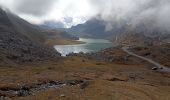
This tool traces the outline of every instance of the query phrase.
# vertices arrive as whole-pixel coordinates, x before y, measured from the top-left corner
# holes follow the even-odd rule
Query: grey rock
[[[60,94],[60,97],[65,97],[65,94]]]

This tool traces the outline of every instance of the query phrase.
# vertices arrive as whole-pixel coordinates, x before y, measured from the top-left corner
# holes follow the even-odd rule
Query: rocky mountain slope
[[[127,31],[126,29],[123,33],[119,33],[116,37],[112,37],[115,38],[112,40],[116,43],[121,44],[131,45],[142,46],[150,46],[154,45],[163,44],[169,43],[170,39],[170,32],[163,30],[162,30],[158,28],[152,28],[141,25],[136,26],[138,27],[134,27],[128,26]]]
[[[41,29],[36,26],[29,23],[15,15],[9,12],[0,9],[0,64],[10,64],[17,63],[30,62],[48,59],[58,57],[60,56],[55,50],[42,44],[45,40],[45,36],[42,34],[41,33]]]
[[[41,33],[41,29],[39,27],[29,23],[16,15],[15,15],[12,13],[8,11],[5,11],[1,9],[0,11],[1,13],[1,22],[0,24],[2,28],[2,25],[5,30],[6,28],[6,31],[11,32],[15,32],[23,35],[26,36],[33,41],[38,42],[42,42],[46,39],[45,38]]]
[[[154,41],[154,39],[150,37],[145,36],[144,34],[139,34],[133,33],[129,32],[131,33],[128,32],[126,33],[122,33],[115,37],[114,37],[113,41],[115,44],[122,45],[136,45],[141,46],[148,45],[152,45]]]

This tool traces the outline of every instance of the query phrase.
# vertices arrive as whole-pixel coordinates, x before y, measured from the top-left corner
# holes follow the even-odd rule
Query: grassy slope
[[[17,97],[12,99],[21,100],[78,100],[88,100],[86,99],[93,100],[169,100],[170,98],[169,93],[170,95],[170,75],[168,74],[157,73],[152,71],[148,68],[149,65],[145,63],[128,64],[125,62],[119,63],[121,62],[115,62],[111,63],[105,62],[101,62],[93,60],[80,57],[69,57],[57,62],[48,62],[36,64],[26,65],[22,65],[17,67],[8,68],[10,67],[1,67],[0,72],[0,81],[1,79],[0,87],[13,87],[19,84],[30,84],[39,80],[43,81],[48,80],[59,80],[82,79],[89,79],[89,85],[83,90],[80,89],[79,86],[67,87],[68,86],[55,89],[54,88],[44,91],[42,91],[33,96],[29,96],[20,98]],[[119,50],[117,56],[124,55],[124,53]],[[60,97],[61,94],[65,94],[65,97]],[[114,80],[118,78],[120,80]]]
[[[167,44],[157,45],[153,46],[137,47],[133,49],[132,49],[136,54],[147,57],[156,61],[168,67],[170,67],[170,51],[169,47],[170,49],[170,45],[168,42]]]

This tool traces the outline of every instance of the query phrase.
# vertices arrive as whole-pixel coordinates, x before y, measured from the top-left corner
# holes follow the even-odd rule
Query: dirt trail
[[[122,47],[122,50],[130,55],[134,56],[141,59],[146,61],[154,65],[156,66],[154,67],[157,67],[159,71],[167,72],[170,73],[170,68],[169,68],[154,61],[148,58],[140,56],[132,52],[128,51],[128,48],[130,47]]]

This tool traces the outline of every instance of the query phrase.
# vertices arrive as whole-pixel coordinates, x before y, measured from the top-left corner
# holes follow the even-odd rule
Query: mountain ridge
[[[15,15],[10,12],[7,12],[1,9],[0,10],[0,52],[0,64],[9,64],[31,62],[31,63],[37,61],[46,60],[55,58],[59,58],[60,54],[55,50],[51,47],[46,46],[42,43],[45,41],[45,37],[41,32],[41,31],[38,27],[31,24]]]

